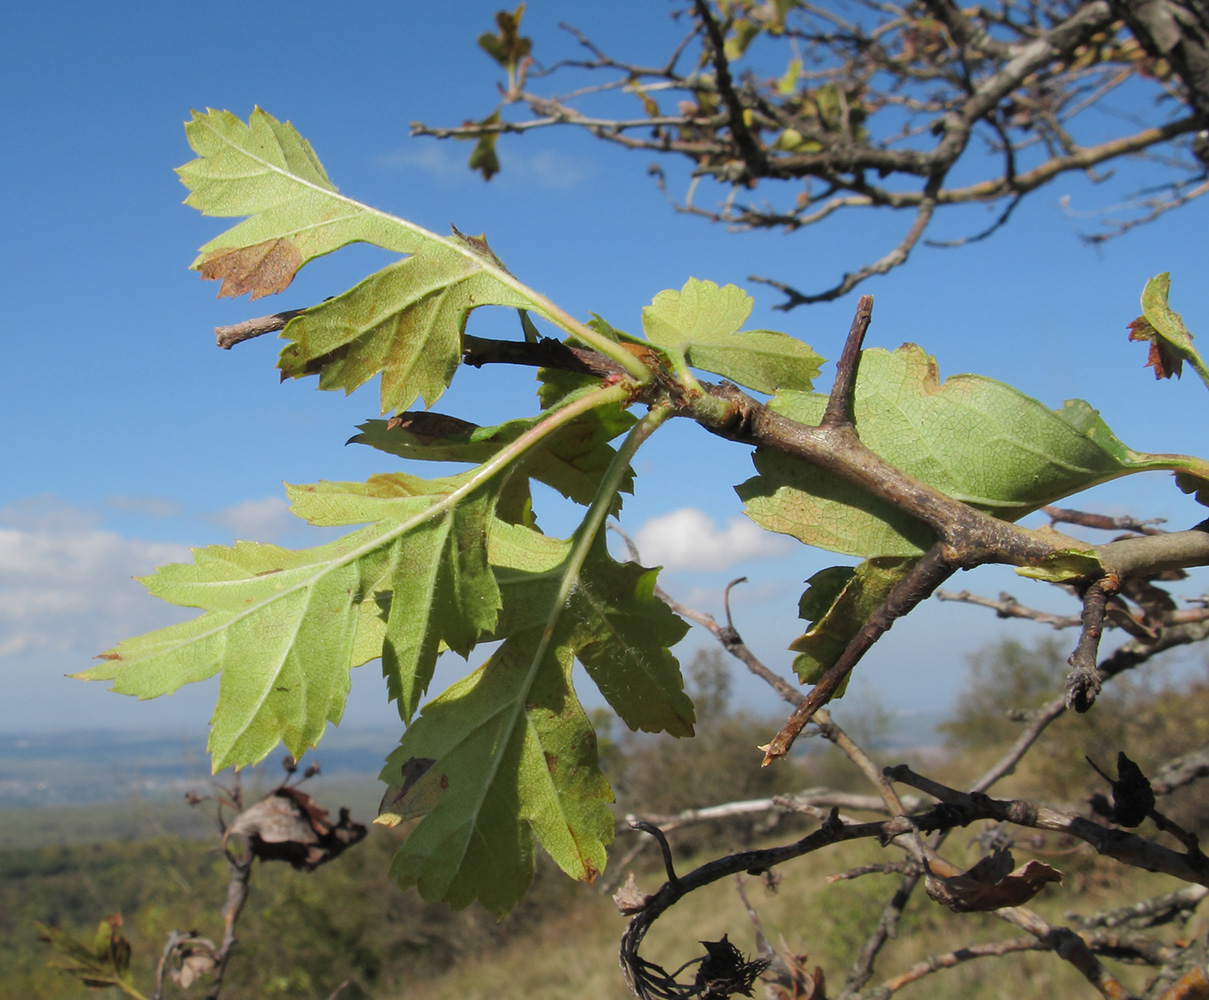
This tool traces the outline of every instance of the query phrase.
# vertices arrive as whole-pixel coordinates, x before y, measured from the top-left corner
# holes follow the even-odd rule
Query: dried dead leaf
[[[946,877],[938,876],[930,869],[926,878],[926,889],[929,896],[955,912],[989,911],[1007,907],[1021,905],[1031,899],[1049,882],[1062,882],[1062,873],[1045,864],[1033,860],[1012,871],[1013,860],[1011,853],[1005,850],[997,850],[964,873]]]
[[[336,856],[366,836],[366,826],[351,821],[348,810],[343,808],[335,825],[330,820],[328,812],[296,788],[280,787],[238,815],[227,829],[224,837],[246,836],[252,853],[262,860],[283,860],[300,870],[312,870]]]
[[[638,887],[635,878],[634,873],[630,870],[624,883],[612,897],[620,913],[627,916],[642,912],[652,898]]]
[[[1150,341],[1150,346],[1146,366],[1154,369],[1156,379],[1165,379],[1182,376],[1183,357],[1165,341],[1145,317],[1138,317],[1128,325],[1130,341]]]

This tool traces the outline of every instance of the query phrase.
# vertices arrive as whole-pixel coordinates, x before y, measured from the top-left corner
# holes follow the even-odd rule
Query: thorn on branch
[[[912,566],[907,575],[894,584],[883,603],[873,612],[831,667],[827,669],[803,702],[799,705],[765,749],[764,766],[786,754],[802,730],[820,708],[827,704],[844,680],[868,650],[894,623],[930,596],[938,586],[956,572],[957,567],[949,562],[943,544],[938,542]]]
[[[873,297],[869,295],[861,295],[842,353],[836,365],[836,375],[821,423],[826,426],[854,425],[853,406],[856,376],[863,342],[871,321]]]

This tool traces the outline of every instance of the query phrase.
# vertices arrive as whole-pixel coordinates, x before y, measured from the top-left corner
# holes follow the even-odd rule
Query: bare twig
[[[254,857],[249,849],[238,855],[229,848],[224,848],[230,876],[226,901],[223,907],[224,936],[216,956],[211,985],[206,995],[207,1000],[218,1000],[230,959],[238,942],[235,931],[237,923],[248,897],[249,885]]]
[[[223,349],[230,349],[236,344],[268,333],[282,330],[290,320],[306,312],[306,308],[290,310],[246,320],[233,325],[216,327],[215,331],[217,346]]]
[[[1131,531],[1143,534],[1160,534],[1164,532],[1154,526],[1165,522],[1164,518],[1139,520],[1129,516],[1113,517],[1049,505],[1042,508],[1042,512],[1049,516],[1051,523],[1069,523],[1100,530],[1123,531]]]

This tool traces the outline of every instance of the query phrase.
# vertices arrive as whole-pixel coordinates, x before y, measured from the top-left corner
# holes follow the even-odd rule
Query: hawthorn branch
[[[977,819],[991,819],[1024,827],[1068,834],[1087,843],[1100,854],[1145,870],[1160,871],[1187,882],[1209,887],[1209,860],[1189,853],[1177,852],[1120,829],[1107,827],[1088,819],[1024,800],[995,800],[984,794],[962,792],[916,773],[907,764],[887,768],[887,776],[893,781],[906,784],[941,801],[940,813],[950,810],[944,823],[937,822],[936,812],[912,818],[918,829],[964,826]]]
[[[867,4],[865,23],[845,19],[825,5],[789,3],[779,13],[774,41],[785,46],[789,75],[749,63],[745,54],[753,33],[769,35],[769,22],[759,13],[694,0],[687,12],[693,23],[665,63],[651,67],[606,54],[580,31],[563,25],[591,58],[559,61],[541,77],[550,81],[560,68],[594,74],[598,82],[561,94],[509,89],[504,104],[524,110],[512,120],[483,121],[446,129],[412,123],[412,135],[473,139],[559,126],[579,128],[608,143],[688,164],[687,194],[675,209],[739,228],[802,228],[842,208],[882,208],[916,213],[909,233],[888,254],[849,271],[827,290],[807,293],[770,278],[756,278],[786,293],[785,309],[837,297],[868,279],[902,265],[939,208],[958,204],[1007,202],[994,224],[975,234],[942,242],[952,247],[984,238],[1004,226],[1021,200],[1062,173],[1081,170],[1100,182],[1094,168],[1155,148],[1181,148],[1209,122],[1209,11],[1201,0],[1100,0],[1076,5],[1017,0],[1002,7],[962,8],[949,0],[929,0],[921,5]],[[1091,242],[1106,240],[1180,207],[1209,190],[1195,147],[1193,159],[1166,157],[1160,182],[1128,196],[1129,218],[1108,221]],[[1084,127],[1107,97],[1127,81],[1177,109],[1169,118],[1099,140],[1104,117]],[[944,184],[977,136],[998,156],[972,184]],[[789,186],[777,205],[740,202],[737,196],[765,181]],[[725,195],[714,210],[693,204],[693,193],[702,179],[713,181]],[[627,114],[631,93],[643,99],[646,115]],[[693,60],[690,73],[676,69],[686,52]],[[576,105],[593,99],[592,115]],[[662,166],[651,171],[664,187]],[[1035,166],[1021,172],[1026,153]]]
[[[1058,630],[1080,626],[1083,619],[1078,615],[1059,615],[1024,606],[1008,593],[1002,591],[997,600],[974,594],[967,590],[957,591],[936,590],[935,597],[942,601],[967,603],[992,609],[999,618],[1014,618],[1030,620],[1042,624],[1047,624]]]
[[[1149,535],[1164,533],[1154,525],[1165,523],[1165,519],[1139,520],[1129,516],[1112,517],[1099,514],[1048,505],[1041,508],[1042,512],[1050,518],[1051,524],[1069,523],[1100,530],[1117,531],[1129,531]]]
[[[1119,590],[1119,579],[1109,574],[1087,586],[1083,596],[1082,630],[1078,644],[1068,660],[1073,670],[1067,679],[1066,692],[1067,706],[1078,712],[1086,712],[1091,706],[1100,690],[1100,684],[1096,668],[1098,651],[1109,595]]]
[[[844,841],[874,837],[884,844],[911,833],[947,830],[984,819],[1065,833],[1087,842],[1100,853],[1148,870],[1160,871],[1200,886],[1209,886],[1209,864],[1155,844],[1139,836],[1023,800],[1008,801],[960,792],[915,773],[905,765],[885,769],[889,779],[908,784],[940,800],[940,806],[911,817],[900,815],[879,823],[844,823],[835,807],[820,827],[796,842],[776,847],[738,852],[708,862],[680,877],[669,866],[669,878],[657,892],[646,899],[642,910],[632,919],[621,941],[621,959],[629,984],[641,998],[650,995],[645,985],[653,967],[638,955],[641,943],[654,922],[685,896],[720,879],[743,872],[756,875],[788,861]],[[1111,989],[1110,979],[1095,960],[1086,944],[1068,929],[1051,927],[1030,911],[1016,906],[995,912],[1027,930],[1066,960],[1072,962],[1098,989]]]
[[[883,603],[870,617],[857,633],[834,664],[826,670],[806,699],[792,714],[765,749],[764,765],[786,754],[801,731],[819,709],[829,701],[854,667],[882,634],[889,630],[894,621],[908,613],[929,596],[938,585],[958,569],[946,558],[942,546],[938,543],[916,563],[905,577],[896,583]]]

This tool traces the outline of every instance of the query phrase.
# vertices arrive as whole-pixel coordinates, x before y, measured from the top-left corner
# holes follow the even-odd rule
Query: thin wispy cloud
[[[743,561],[779,556],[789,551],[794,545],[789,539],[766,532],[742,516],[730,517],[721,528],[705,511],[694,508],[681,508],[644,523],[633,536],[643,564],[660,565],[669,570],[723,570]]]
[[[304,528],[305,523],[289,512],[289,501],[279,495],[239,502],[206,516],[209,521],[231,532],[235,538],[260,542],[275,542],[283,536]]]
[[[181,513],[181,505],[175,501],[165,497],[146,494],[133,496],[121,495],[112,495],[106,498],[107,505],[116,510],[128,513],[139,514],[157,518],[170,517],[175,516]]]
[[[421,173],[445,187],[464,181],[482,184],[482,179],[466,165],[470,150],[469,144],[428,141],[379,154],[372,159],[374,166],[384,171],[397,172],[413,171]],[[529,185],[556,190],[573,188],[584,182],[590,175],[587,160],[549,149],[519,150],[506,150],[501,159],[501,173],[494,183]]]

